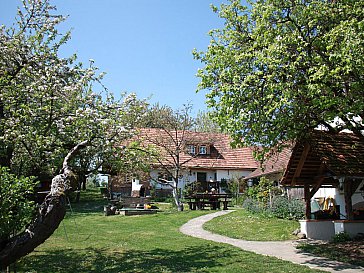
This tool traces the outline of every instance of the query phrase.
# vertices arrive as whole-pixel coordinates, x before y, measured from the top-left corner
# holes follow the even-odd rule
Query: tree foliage
[[[210,117],[214,115],[211,114],[213,113],[200,111],[197,113],[197,117],[195,118],[194,129],[195,131],[200,132],[216,133],[220,133],[221,131],[221,129],[216,122],[214,122],[213,118]]]
[[[0,240],[1,241],[8,239],[10,235],[17,234],[25,226],[29,224],[34,214],[34,201],[31,201],[34,191],[34,187],[36,183],[33,178],[19,177],[19,178],[8,172],[10,170],[5,167],[0,167]]]
[[[201,80],[198,88],[211,90],[207,97],[208,106],[214,109],[216,122],[226,131],[232,134],[236,144],[259,145],[268,148],[288,140],[292,140],[302,137],[308,132],[320,125],[329,130],[336,131],[348,129],[361,136],[364,128],[362,123],[364,104],[363,88],[364,48],[364,2],[357,0],[327,1],[317,0],[258,0],[247,6],[243,6],[240,1],[234,0],[227,4],[212,8],[225,22],[224,28],[210,31],[211,40],[208,49],[204,52],[194,52],[194,57],[206,65],[197,72]]]
[[[84,154],[98,155],[97,160],[111,154],[114,141],[124,137],[139,119],[137,113],[145,106],[144,102],[138,101],[135,95],[124,96],[123,100],[116,100],[113,95],[100,85],[101,91],[95,91],[95,84],[99,83],[102,78],[102,74],[97,75],[97,69],[91,59],[89,67],[84,68],[81,63],[76,63],[76,55],[66,59],[59,57],[58,49],[70,39],[70,34],[62,35],[58,32],[56,26],[65,19],[61,16],[53,14],[55,7],[50,6],[48,1],[24,1],[24,8],[18,10],[17,24],[9,28],[1,27],[0,32],[1,45],[0,50],[0,131],[1,165],[9,166],[14,173],[21,175],[53,175],[59,171],[64,157],[70,149],[83,140],[92,140],[92,145],[85,150]]]
[[[64,162],[67,162],[68,168],[83,174],[98,170],[106,162],[113,163],[121,159],[125,151],[118,143],[132,135],[132,129],[141,117],[140,113],[145,111],[146,105],[144,101],[138,100],[135,94],[124,95],[118,100],[101,84],[103,73],[99,74],[92,59],[87,67],[77,61],[76,56],[60,57],[59,50],[70,38],[70,33],[60,34],[56,27],[66,18],[56,14],[56,8],[50,5],[49,1],[23,0],[23,7],[19,8],[15,24],[10,27],[0,26],[0,166],[7,167],[6,172],[11,174],[2,177],[1,183],[6,183],[12,176],[14,185],[6,184],[16,189],[6,193],[1,191],[0,200],[16,200],[12,203],[1,202],[0,211],[9,213],[6,217],[12,217],[10,214],[14,205],[18,211],[22,206],[31,206],[31,203],[17,197],[20,191],[28,192],[30,180],[16,178],[12,174],[20,177],[34,176],[42,180],[49,180],[57,174],[64,172]],[[58,198],[63,192],[49,196],[38,211],[39,221],[44,222],[50,221],[49,231],[43,234],[50,236],[64,215],[65,211],[63,201]],[[20,249],[15,238],[10,242],[0,241],[1,268],[4,266],[3,259],[9,261],[9,255],[20,256],[47,238],[42,235],[42,240],[32,239],[32,247],[15,253],[15,248]],[[64,159],[74,147],[78,147],[77,152],[72,153],[72,158]],[[49,213],[52,205],[59,208],[60,212]],[[18,231],[24,230],[24,221],[19,221]],[[1,239],[9,238],[10,234],[1,234]],[[69,179],[68,174],[64,174],[62,182]],[[1,221],[2,230],[6,223]],[[79,143],[85,143],[81,150]],[[51,220],[45,216],[56,217]]]
[[[150,105],[144,114],[143,119],[141,122],[140,126],[144,128],[161,128],[165,127],[167,122],[173,119],[174,112],[172,108],[166,105],[161,105],[157,103],[153,105]]]

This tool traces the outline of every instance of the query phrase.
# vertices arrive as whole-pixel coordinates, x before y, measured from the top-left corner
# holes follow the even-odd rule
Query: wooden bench
[[[121,215],[128,216],[141,215],[150,214],[154,214],[158,212],[158,210],[154,209],[140,209],[127,208],[119,210],[120,214]]]
[[[152,204],[149,197],[135,197],[123,196],[125,197],[121,197],[118,199],[110,200],[111,204],[107,206],[104,207],[105,214],[106,216],[111,215],[119,214],[128,216],[131,215],[135,215],[152,214],[157,213],[158,210],[154,205],[152,210],[151,206]]]
[[[145,205],[150,204],[151,204],[150,199],[149,197],[121,197],[118,201],[118,205],[122,208],[144,208]]]

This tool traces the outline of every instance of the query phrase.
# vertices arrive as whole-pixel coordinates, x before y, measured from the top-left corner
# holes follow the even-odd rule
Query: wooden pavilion
[[[308,138],[296,143],[293,148],[292,153],[282,179],[281,184],[287,187],[303,187],[306,205],[306,220],[311,219],[311,199],[318,190],[323,187],[337,188],[344,193],[346,221],[350,221],[354,219],[352,200],[353,195],[364,182],[364,137],[357,136],[351,133],[339,133],[333,134],[326,131],[315,131],[310,134]]]
[[[297,186],[305,188],[306,214],[306,218],[310,219],[311,212],[310,209],[310,200],[320,187],[330,187],[339,188],[343,190],[345,198],[345,210],[348,220],[353,220],[352,203],[352,196],[364,179],[364,139],[350,133],[343,133],[333,134],[323,131],[314,131],[308,138],[296,144],[293,149],[291,157],[289,161],[281,182],[282,185],[292,187]]]

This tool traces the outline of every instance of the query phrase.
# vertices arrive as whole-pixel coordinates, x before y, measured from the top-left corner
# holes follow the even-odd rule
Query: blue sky
[[[68,56],[75,52],[81,61],[87,64],[89,59],[94,59],[97,66],[103,71],[107,73],[104,79],[104,84],[117,95],[121,92],[135,92],[139,98],[146,98],[152,96],[150,102],[168,105],[176,109],[189,102],[193,103],[194,115],[199,110],[205,110],[205,92],[195,93],[199,79],[195,76],[197,69],[203,65],[192,58],[192,49],[205,50],[210,42],[208,31],[214,28],[221,28],[224,22],[211,11],[210,4],[219,6],[228,0],[106,0],[51,0],[51,4],[57,5],[58,13],[69,16],[66,22],[61,25],[64,30],[72,29],[72,38],[62,50],[62,54]],[[0,0],[0,24],[11,25],[16,14],[16,6],[20,5],[20,0]]]

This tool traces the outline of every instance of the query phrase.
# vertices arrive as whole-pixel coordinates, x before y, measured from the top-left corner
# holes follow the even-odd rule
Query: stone
[[[296,229],[296,230],[292,232],[293,233],[291,234],[296,236],[301,232],[300,229]]]

